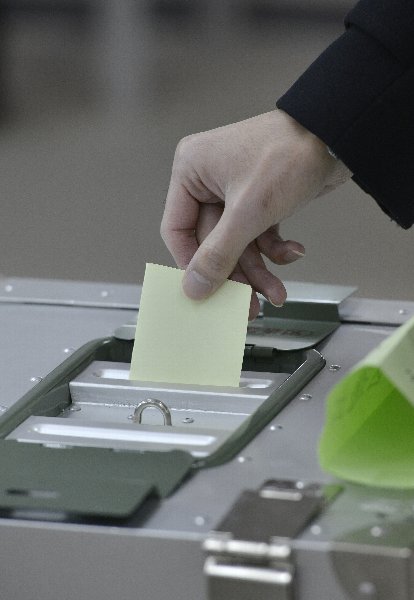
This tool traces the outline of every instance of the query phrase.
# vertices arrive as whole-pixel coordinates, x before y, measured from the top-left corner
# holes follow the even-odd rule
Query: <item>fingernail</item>
[[[188,273],[187,273],[183,281],[183,288],[187,296],[193,299],[197,300],[202,299],[211,291],[212,287],[212,283],[206,278],[195,270],[192,270]]]
[[[286,260],[284,261],[292,262],[304,257],[306,253],[296,250],[290,249],[286,251],[286,253],[282,257]]]
[[[283,307],[284,303],[280,303],[280,301],[273,301],[273,300],[269,298],[269,301],[274,307],[279,308]]]

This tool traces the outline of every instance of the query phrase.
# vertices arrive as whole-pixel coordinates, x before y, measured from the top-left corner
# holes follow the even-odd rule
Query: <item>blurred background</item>
[[[2,0],[0,7],[0,215],[1,273],[11,276],[129,282],[141,282],[146,262],[173,263],[160,238],[159,228],[176,143],[185,135],[249,117],[273,109],[276,100],[320,52],[343,31],[343,17],[355,2],[350,0]],[[414,231],[402,231],[379,210],[372,199],[351,182],[330,195],[315,201],[283,225],[283,236],[303,242],[308,255],[295,265],[274,269],[284,279],[356,285],[361,296],[413,299],[412,265],[414,257]]]

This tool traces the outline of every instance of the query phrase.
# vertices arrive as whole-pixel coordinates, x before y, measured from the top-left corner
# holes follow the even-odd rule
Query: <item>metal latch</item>
[[[262,600],[293,600],[295,569],[290,543],[340,490],[340,486],[324,486],[317,484],[305,484],[300,481],[272,480],[264,483],[259,490],[250,490],[244,491],[215,531],[211,532],[202,547],[207,554],[204,567],[204,572],[207,578],[208,600],[251,600],[255,598]]]

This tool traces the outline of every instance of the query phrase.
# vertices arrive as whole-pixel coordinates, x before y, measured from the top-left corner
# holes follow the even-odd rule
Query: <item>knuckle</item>
[[[194,154],[196,148],[198,144],[198,134],[194,134],[185,137],[180,140],[176,148],[174,161],[179,164],[183,162],[187,162]]]

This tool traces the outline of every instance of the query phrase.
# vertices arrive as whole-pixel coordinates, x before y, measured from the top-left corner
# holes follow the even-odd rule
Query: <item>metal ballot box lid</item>
[[[305,383],[292,388],[283,400],[236,449],[220,457],[217,463],[192,465],[207,458],[176,449],[174,469],[165,468],[172,484],[163,486],[155,479],[143,481],[132,448],[75,444],[75,436],[62,439],[62,428],[45,441],[38,423],[60,418],[79,426],[83,417],[97,421],[88,436],[96,435],[98,421],[106,426],[113,412],[129,426],[137,402],[125,396],[136,393],[104,378],[105,395],[118,385],[123,395],[113,409],[91,394],[91,375],[83,361],[98,340],[109,340],[116,331],[127,362],[131,331],[139,302],[140,286],[91,283],[6,279],[0,281],[1,371],[0,446],[16,447],[23,458],[5,457],[3,482],[10,506],[0,516],[1,582],[2,596],[24,600],[60,598],[174,600],[244,599],[253,597],[289,600],[412,599],[414,592],[414,505],[412,492],[353,485],[334,479],[319,468],[316,449],[324,418],[326,396],[334,384],[399,325],[414,314],[414,303],[350,298],[329,297],[328,287],[308,284],[292,298],[289,319],[296,320],[293,328],[264,308],[264,318],[278,318],[284,339],[296,339],[292,332],[303,331],[303,310],[311,298],[313,322],[335,324],[327,334],[311,344],[311,355],[323,355],[327,366],[319,365]],[[269,381],[269,360],[293,353],[279,374],[291,375],[304,362],[293,358],[309,351],[301,349],[280,350],[250,342],[246,349],[249,378]],[[172,414],[186,431],[196,431],[198,414],[208,429],[221,421],[221,401],[216,393],[211,415],[200,414],[200,407],[180,404],[176,394]],[[253,416],[246,407],[260,404],[263,388],[248,387],[240,399],[245,408],[236,412],[238,398],[230,398],[230,409],[220,425],[236,429]],[[156,427],[163,432],[162,416],[151,406],[142,413],[142,429]],[[80,461],[58,462],[56,455],[70,449],[79,451]],[[72,511],[82,481],[86,511]],[[73,503],[53,511],[54,491]],[[111,494],[117,498],[120,518],[106,512]],[[99,350],[94,359],[112,363],[112,357]],[[48,468],[41,455],[49,455],[59,467]],[[19,477],[19,460],[26,461],[25,481]],[[82,408],[68,418],[63,414],[77,404]],[[167,453],[157,448],[149,458],[161,456],[163,463]],[[270,519],[271,537],[262,534]],[[156,472],[158,467],[146,465],[143,472]],[[98,495],[108,504],[99,510]],[[113,456],[106,467],[102,456]],[[196,419],[191,423],[181,423],[186,417]],[[22,398],[34,399],[30,407]],[[76,476],[77,463],[84,468]],[[74,367],[71,373],[65,371],[68,364]]]

